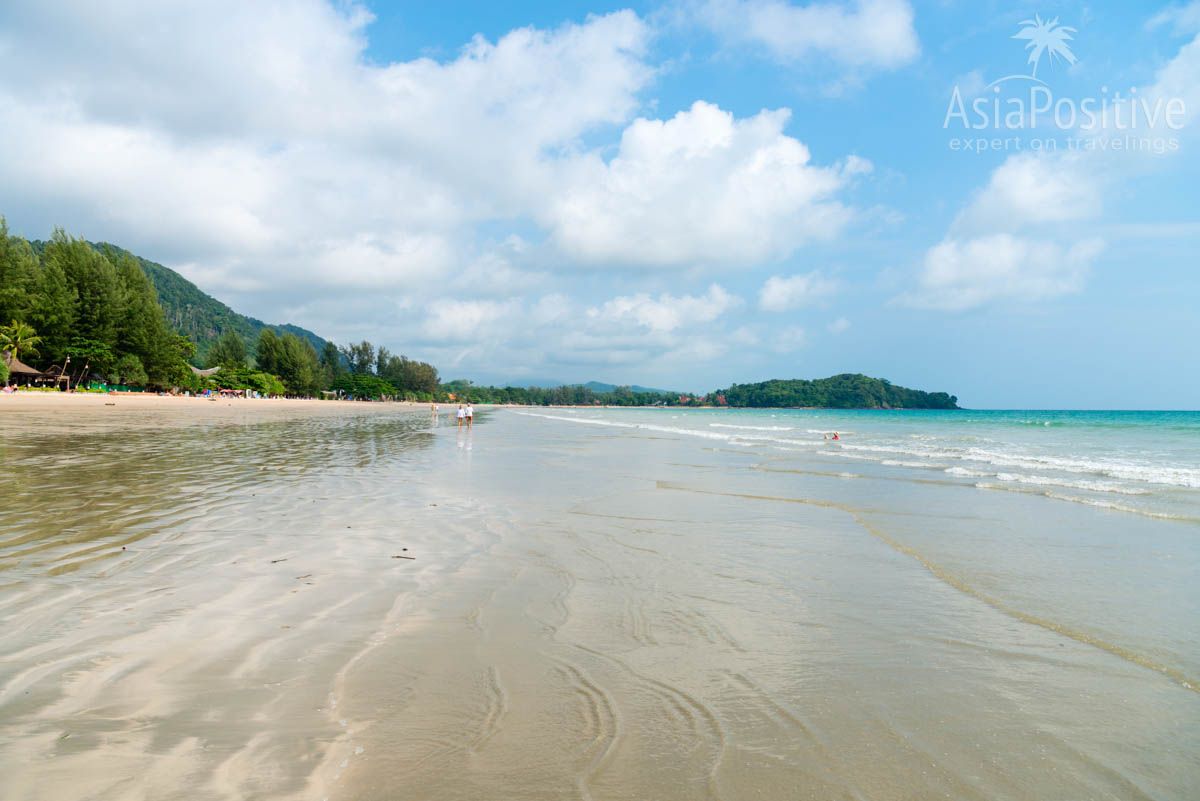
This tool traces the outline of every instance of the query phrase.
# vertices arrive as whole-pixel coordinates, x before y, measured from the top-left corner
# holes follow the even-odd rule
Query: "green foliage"
[[[29,244],[22,240],[8,235],[7,224],[4,218],[0,216],[0,320],[27,320],[30,312],[30,301],[38,279],[38,260]]]
[[[326,384],[324,371],[316,351],[311,343],[291,333],[285,333],[281,338],[270,329],[264,329],[260,334],[256,349],[256,361],[260,370],[279,376],[287,388],[289,394],[307,396],[314,395]]]
[[[50,241],[31,244],[8,234],[4,220],[0,217],[0,308],[22,311],[24,323],[36,330],[35,336],[17,347],[22,356],[39,357],[36,366],[65,365],[74,383],[96,377],[156,388],[188,387],[196,382],[185,362],[195,354],[194,345],[170,329],[152,283],[136,259],[125,251],[107,247],[102,251],[57,229]]]
[[[218,389],[249,389],[271,397],[287,395],[287,390],[283,383],[278,377],[265,372],[255,370],[245,367],[222,366],[221,371],[204,381],[207,388]]]
[[[324,375],[324,383],[328,386],[346,370],[338,347],[333,342],[325,342],[320,349],[320,365]]]
[[[657,391],[634,391],[630,386],[615,386],[611,391],[599,392],[585,385],[565,385],[551,388],[535,387],[502,387],[478,386],[469,381],[455,380],[441,385],[440,390],[444,398],[454,394],[454,400],[496,404],[584,406],[597,405],[620,406],[685,405],[692,400],[682,401],[680,394]],[[702,405],[702,400],[696,400],[695,405]]]
[[[730,407],[799,407],[893,409],[957,409],[957,398],[944,392],[931,393],[896,386],[887,381],[858,374],[844,374],[816,380],[773,380],[754,384],[736,385],[713,394],[723,396]]]
[[[14,320],[8,325],[0,326],[0,353],[10,353],[15,358],[21,359],[38,356],[38,346],[42,340],[31,326],[25,323]]]
[[[46,246],[42,256],[44,263],[57,266],[61,270],[74,294],[72,325],[74,329],[88,332],[89,338],[102,342],[112,348],[117,348],[118,323],[123,307],[120,284],[115,266],[102,254],[85,241],[68,236],[59,228]]]
[[[208,353],[207,362],[209,367],[221,367],[228,370],[235,370],[247,368],[247,352],[245,342],[239,334],[232,330],[227,330],[220,337]]]
[[[37,279],[33,283],[33,293],[29,300],[29,320],[41,334],[43,341],[42,356],[50,362],[59,362],[66,354],[67,347],[75,329],[77,292],[71,284],[61,264],[56,261],[42,261]]]
[[[365,340],[359,343],[354,343],[340,348],[341,353],[349,367],[352,373],[364,375],[370,373],[376,365],[376,352],[374,346],[369,342]]]
[[[380,348],[377,364],[377,374],[389,382],[402,394],[431,395],[438,391],[439,383],[438,371],[430,364],[409,359],[403,355],[397,356],[387,353],[386,348]]]
[[[396,397],[397,393],[396,388],[387,381],[377,376],[367,373],[348,373],[341,376],[333,382],[332,389],[350,398],[360,400],[378,400]]]
[[[7,384],[10,376],[9,369],[6,362],[0,357],[0,386]]]
[[[118,358],[109,379],[113,383],[134,387],[145,387],[149,380],[145,368],[137,356],[131,353],[127,353]]]

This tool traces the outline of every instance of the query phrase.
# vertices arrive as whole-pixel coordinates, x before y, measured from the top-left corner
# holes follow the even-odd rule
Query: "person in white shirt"
[[[463,405],[460,404],[457,410],[456,416],[457,418],[457,425],[461,428],[466,418],[466,411]]]
[[[465,412],[468,428],[471,428],[473,425],[473,405],[468,402]]]

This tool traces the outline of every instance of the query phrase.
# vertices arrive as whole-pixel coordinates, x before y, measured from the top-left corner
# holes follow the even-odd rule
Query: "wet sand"
[[[1112,516],[1013,494],[958,496],[946,486],[811,474],[752,450],[548,424],[505,410],[484,412],[473,433],[431,424],[427,410],[360,404],[276,405],[265,419],[245,400],[201,418],[186,405],[130,410],[129,425],[112,426],[114,406],[19,414],[0,404],[0,492],[13,503],[0,520],[0,748],[5,799],[781,799],[1044,798],[1184,799],[1200,778],[1200,695],[1171,676],[1069,635],[1083,624],[1022,572],[996,562],[990,576],[977,577],[968,553],[990,550],[1005,526],[1052,518],[1050,532],[1088,526],[1101,537]],[[1146,644],[1101,629],[1100,634],[1188,677],[1195,671],[1189,637]],[[1155,535],[1181,566],[1194,564],[1194,528]],[[1068,560],[1086,576],[1102,575],[1104,551],[1086,557],[1085,545]],[[1147,571],[1147,579],[1187,594],[1187,574]],[[1050,565],[1073,545],[1063,539],[1043,548]],[[1066,632],[1013,614],[1028,609]]]

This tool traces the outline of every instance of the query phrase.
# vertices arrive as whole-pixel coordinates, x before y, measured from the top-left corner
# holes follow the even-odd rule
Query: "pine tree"
[[[61,229],[57,229],[45,249],[43,258],[46,265],[55,264],[60,267],[75,295],[74,330],[77,335],[102,343],[113,349],[117,346],[117,324],[122,308],[120,287],[116,270],[111,262],[84,240],[68,237]]]
[[[38,275],[38,262],[28,242],[18,237],[9,236],[5,218],[0,215],[0,321],[25,320],[30,312]]]
[[[48,363],[60,363],[66,355],[75,329],[76,317],[75,311],[77,296],[60,264],[55,260],[45,260],[40,270],[28,317],[42,339],[41,349],[43,358]]]
[[[247,355],[245,343],[241,336],[231,329],[226,329],[208,353],[207,362],[210,367],[217,366],[233,369],[243,369],[247,367]]]

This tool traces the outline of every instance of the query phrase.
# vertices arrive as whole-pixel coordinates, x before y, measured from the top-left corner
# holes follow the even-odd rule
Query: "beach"
[[[37,398],[0,397],[0,653],[0,753],[5,799],[810,799],[1187,799],[1200,779],[1200,647],[1194,623],[1200,610],[1200,415],[1124,417],[1087,413],[875,413],[756,410],[480,409],[473,431],[455,428],[446,405],[436,426],[426,405],[92,396]]]

